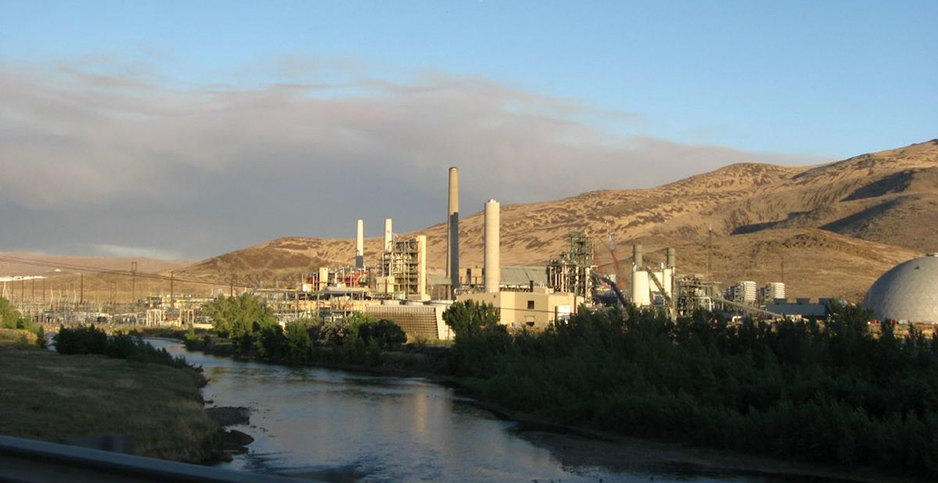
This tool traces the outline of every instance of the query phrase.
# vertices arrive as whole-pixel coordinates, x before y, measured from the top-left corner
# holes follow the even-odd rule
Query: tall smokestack
[[[357,268],[364,268],[363,254],[364,238],[363,220],[358,218],[357,223],[356,250],[355,264]]]
[[[448,205],[447,266],[447,273],[450,277],[452,294],[455,299],[455,292],[459,287],[459,210],[458,187],[458,169],[452,166],[449,170]]]
[[[427,242],[425,234],[416,236],[418,248],[418,293],[421,300],[427,299],[426,268]]]
[[[636,267],[640,269],[644,266],[643,261],[643,256],[642,245],[637,244],[633,246],[633,263]]]
[[[490,200],[485,203],[484,210],[484,282],[485,292],[489,293],[498,292],[500,283],[500,206],[498,202],[494,200]]]
[[[667,268],[675,268],[676,262],[676,258],[675,249],[673,248],[667,248]]]
[[[385,218],[384,245],[384,252],[391,252],[393,248],[392,246],[393,242],[392,222],[391,218]]]

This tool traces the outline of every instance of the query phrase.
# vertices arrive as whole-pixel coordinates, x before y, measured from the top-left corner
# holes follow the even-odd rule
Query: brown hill
[[[184,267],[193,264],[188,260],[164,260],[144,258],[112,257],[50,256],[27,252],[0,252],[0,276],[20,276],[62,274],[70,274],[93,270],[117,270],[130,271],[132,262],[137,262],[137,272],[142,273],[155,273]]]
[[[542,264],[565,249],[570,231],[581,231],[594,240],[599,268],[612,273],[618,264],[621,277],[627,277],[631,243],[643,243],[650,262],[661,261],[658,251],[670,245],[678,249],[678,270],[687,273],[704,273],[707,269],[709,229],[713,231],[712,277],[728,282],[743,279],[787,282],[790,296],[823,296],[844,295],[856,301],[879,275],[898,262],[938,248],[932,227],[938,225],[938,139],[927,142],[814,167],[787,167],[759,164],[736,164],[653,189],[595,191],[556,201],[503,206],[501,215],[502,263],[506,265]],[[186,277],[207,280],[227,280],[234,276],[254,283],[295,280],[303,272],[321,265],[350,265],[354,256],[354,241],[292,237],[278,239],[200,262],[176,273]],[[482,263],[482,216],[480,211],[461,220],[461,266],[468,267]],[[418,232],[428,236],[428,264],[441,270],[445,262],[445,223]],[[365,260],[377,261],[379,238],[366,239]],[[609,249],[610,236],[618,248]]]

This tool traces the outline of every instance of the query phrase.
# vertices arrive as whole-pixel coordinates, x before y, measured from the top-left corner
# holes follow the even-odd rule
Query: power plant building
[[[533,292],[488,292],[464,294],[459,296],[458,301],[472,300],[478,303],[492,304],[499,309],[499,323],[513,329],[529,328],[534,329],[544,329],[554,322],[566,320],[575,312],[577,307],[584,302],[583,298],[570,293],[555,293],[549,288],[536,286]]]
[[[364,307],[364,313],[375,318],[392,320],[396,324],[406,333],[409,340],[450,340],[454,338],[452,331],[443,319],[442,314],[449,305],[431,304],[419,304],[401,303],[397,301],[385,301],[379,305],[368,305]]]

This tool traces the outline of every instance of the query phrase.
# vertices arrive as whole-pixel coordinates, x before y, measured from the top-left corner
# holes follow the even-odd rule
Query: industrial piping
[[[499,291],[500,283],[500,206],[498,202],[494,200],[490,200],[485,203],[484,210],[484,288],[486,293],[495,293]]]

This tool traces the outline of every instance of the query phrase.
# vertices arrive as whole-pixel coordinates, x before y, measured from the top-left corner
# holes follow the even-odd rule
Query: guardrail
[[[307,482],[311,480],[302,480],[280,476],[251,473],[116,453],[100,450],[5,436],[0,436],[0,480],[28,483],[36,482],[67,481],[71,483],[116,481],[123,482],[154,482],[159,481],[239,483],[258,482]]]

